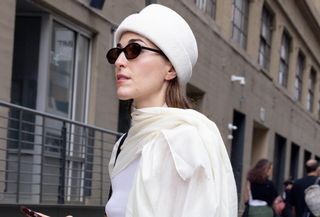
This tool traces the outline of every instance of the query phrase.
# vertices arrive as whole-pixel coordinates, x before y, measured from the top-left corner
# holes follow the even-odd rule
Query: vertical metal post
[[[61,142],[60,167],[60,175],[58,191],[58,204],[64,204],[65,194],[65,185],[66,159],[66,153],[67,137],[67,133],[66,124],[64,120],[61,132]]]
[[[40,167],[41,165],[40,186],[40,196],[39,200],[41,204],[42,202],[43,194],[42,190],[43,186],[44,167],[45,163],[44,165],[44,159],[45,143],[45,121],[46,119],[44,115],[42,118],[42,130],[41,137],[42,135],[41,154],[41,162]]]
[[[18,138],[18,151],[17,168],[17,178],[16,195],[16,199],[17,205],[19,202],[20,187],[20,183],[21,163],[21,152],[22,144],[21,146],[22,128],[22,122],[23,120],[22,115],[23,110],[19,110],[19,121]]]
[[[104,191],[103,185],[104,181],[104,175],[103,170],[104,166],[103,161],[103,154],[104,156],[103,149],[103,132],[100,131],[101,135],[101,150],[100,154],[101,160],[101,166],[100,171],[101,169],[101,175],[100,179],[101,185],[100,191],[101,193],[100,198],[101,196],[100,200],[100,204],[103,205],[102,203],[103,201],[104,193],[103,195]]]
[[[88,195],[88,191],[87,187],[88,187],[86,178],[88,166],[87,157],[88,159],[88,151],[90,142],[89,133],[89,128],[85,127],[82,127],[83,131],[82,130],[84,138],[83,140],[84,142],[84,148],[81,149],[84,151],[81,151],[81,157],[85,159],[84,160],[83,165],[84,163],[83,170],[83,177],[82,175],[83,181],[83,187],[82,185],[83,192],[83,196],[82,194],[81,199],[83,199]]]

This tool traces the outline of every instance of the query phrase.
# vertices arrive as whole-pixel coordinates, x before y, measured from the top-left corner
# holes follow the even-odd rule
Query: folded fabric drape
[[[134,109],[132,116],[132,126],[124,143],[116,164],[114,166],[115,151],[112,154],[109,166],[109,171],[112,178],[125,168],[134,160],[141,156],[140,164],[135,179],[133,188],[130,193],[126,216],[144,217],[157,216],[180,216],[189,217],[194,216],[237,217],[237,192],[233,173],[228,154],[218,129],[214,122],[195,110],[163,107]],[[118,149],[116,144],[114,150]]]

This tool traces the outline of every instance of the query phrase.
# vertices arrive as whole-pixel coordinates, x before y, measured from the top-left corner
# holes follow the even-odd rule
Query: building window
[[[86,119],[88,68],[90,39],[87,36],[64,24],[54,21],[51,33],[51,41],[49,77],[47,97],[47,112],[73,120],[85,123]],[[66,201],[83,201],[84,194],[83,189],[87,187],[83,186],[88,183],[82,183],[83,178],[92,175],[83,170],[89,165],[86,165],[86,158],[83,154],[88,147],[86,141],[82,135],[86,133],[82,127],[78,126],[66,126],[66,133],[68,136],[67,140],[73,142],[66,142],[67,159],[65,167],[67,172],[66,181],[68,185],[66,193]],[[62,123],[48,120],[46,124],[45,135],[46,140],[44,147],[46,155],[46,161],[50,161],[53,164],[60,165],[60,159],[56,157],[57,153],[61,152],[61,141],[53,138],[61,138],[62,132],[56,129],[62,129]],[[60,174],[60,171],[48,166],[45,170],[53,174]],[[50,189],[44,189],[45,193],[50,194]]]
[[[261,20],[260,40],[259,54],[258,61],[259,65],[265,70],[269,71],[270,62],[271,44],[272,34],[272,30],[273,16],[270,10],[269,10],[265,7],[263,7]]]
[[[194,2],[198,8],[202,10],[207,14],[213,19],[215,19],[216,11],[216,0],[194,0]]]
[[[303,73],[305,62],[305,56],[300,52],[299,52],[297,61],[296,70],[294,89],[294,100],[297,101],[301,101],[302,97],[302,89]]]
[[[145,0],[145,5],[149,5],[152,4],[157,3],[157,0]]]
[[[47,111],[54,114],[76,120],[84,123],[85,119],[86,99],[88,62],[89,50],[89,38],[71,29],[64,25],[57,22],[53,23],[50,57],[49,85],[48,90]]]
[[[288,79],[289,60],[290,49],[290,45],[291,41],[290,36],[285,32],[283,33],[280,51],[280,58],[279,75],[278,80],[279,84],[283,86],[283,87],[287,87]]]
[[[233,5],[233,15],[232,36],[233,40],[237,42],[242,48],[246,47],[247,36],[248,16],[248,0],[234,0]]]
[[[7,124],[14,130],[8,131],[8,137],[17,143],[8,143],[6,159],[8,160],[6,175],[8,180],[5,184],[6,191],[9,196],[8,200],[14,199],[10,195],[16,195],[14,201],[21,203],[64,203],[63,197],[67,203],[77,203],[85,201],[85,197],[91,195],[93,171],[93,153],[95,134],[80,123],[75,125],[74,121],[85,123],[87,119],[88,102],[90,78],[90,59],[91,33],[84,28],[62,18],[49,13],[32,1],[21,0],[17,1],[16,14],[14,50],[15,54],[13,60],[14,64],[12,82],[13,90],[12,99],[15,103],[47,113],[53,114],[54,116],[38,114],[20,109],[15,111],[20,118]]]
[[[310,74],[308,82],[308,86],[307,103],[307,110],[311,112],[313,111],[314,97],[314,92],[316,80],[316,73],[314,69],[312,68],[310,72]]]

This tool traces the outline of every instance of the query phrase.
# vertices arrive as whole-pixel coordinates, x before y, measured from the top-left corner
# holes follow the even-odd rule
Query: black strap
[[[114,164],[115,166],[118,157],[121,151],[121,147],[123,144],[127,136],[127,132],[126,134],[124,134],[119,143],[119,146],[118,146],[115,158]],[[110,184],[108,199],[108,201],[111,197],[112,193],[112,185]]]
[[[121,151],[121,148],[127,136],[127,132],[126,134],[124,134],[119,143],[119,146],[118,146],[115,159],[114,164],[115,166],[118,157]]]

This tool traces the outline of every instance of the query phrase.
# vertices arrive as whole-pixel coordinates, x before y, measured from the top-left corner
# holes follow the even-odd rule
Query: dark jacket
[[[304,192],[306,188],[315,183],[317,177],[315,176],[306,176],[306,177],[299,179],[294,182],[293,187],[291,193],[291,197],[290,202],[291,200],[291,205],[295,208],[296,216],[297,217],[303,217],[305,212],[308,212],[309,210],[305,202],[304,197]],[[313,217],[315,216],[311,214],[309,217]]]

